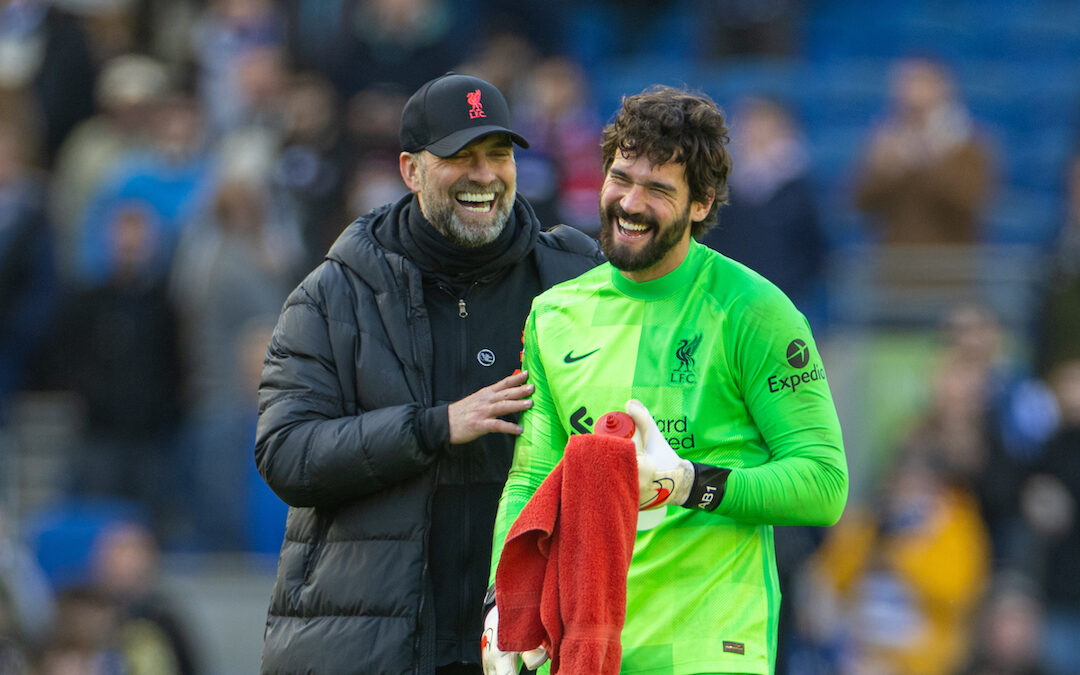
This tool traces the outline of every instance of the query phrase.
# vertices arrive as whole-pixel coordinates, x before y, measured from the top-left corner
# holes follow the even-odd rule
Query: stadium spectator
[[[1071,157],[1066,170],[1065,220],[1049,255],[1049,269],[1044,278],[1036,321],[1035,349],[1038,371],[1043,376],[1048,375],[1058,363],[1080,357],[1080,342],[1075,337],[1080,334],[1080,151]]]
[[[169,268],[181,232],[195,214],[205,207],[217,178],[217,170],[204,136],[203,113],[194,99],[184,93],[170,93],[155,106],[150,123],[154,129],[152,146],[126,155],[113,165],[100,187],[90,198],[79,229],[80,241],[78,255],[79,282],[86,285],[102,284],[111,274],[109,239],[110,230],[116,211],[132,201],[139,201],[149,207],[152,224],[157,226],[156,236],[162,247],[156,272],[162,273]]]
[[[194,675],[198,670],[198,658],[184,619],[174,605],[175,601],[160,586],[159,547],[153,531],[136,521],[120,521],[105,528],[96,536],[90,555],[90,585],[115,604],[117,618],[117,644],[128,665],[127,675]]]
[[[291,507],[266,627],[262,669],[265,674],[310,670],[326,673],[367,672],[479,673],[477,639],[488,564],[484,543],[491,540],[495,506],[509,467],[517,425],[502,418],[529,406],[526,374],[516,374],[522,327],[531,299],[544,288],[582,272],[601,260],[595,242],[570,227],[544,233],[527,202],[517,194],[513,142],[527,148],[524,138],[510,130],[509,108],[499,90],[479,78],[450,74],[429,81],[408,100],[401,117],[399,171],[411,193],[368,214],[346,228],[323,262],[288,296],[269,347],[261,385],[255,457],[266,483]]]
[[[805,625],[833,619],[828,625],[815,627],[808,633],[817,636],[819,652],[833,655],[826,672],[851,673],[904,673],[908,675],[951,675],[964,663],[970,646],[971,626],[989,574],[989,540],[978,506],[970,492],[950,480],[933,453],[920,448],[896,454],[875,504],[853,506],[829,533],[812,559],[804,584],[813,588],[811,598],[798,607]]]
[[[10,111],[17,106],[27,106],[30,113],[24,120],[27,129],[40,128],[43,143],[42,166],[51,169],[57,151],[69,132],[81,121],[95,113],[94,87],[99,65],[91,48],[89,36],[80,18],[55,3],[44,0],[1,0],[0,5],[0,42],[3,46],[3,57],[0,62],[0,108]]]
[[[342,222],[346,222],[345,199],[347,179],[353,160],[354,149],[348,143],[343,125],[344,111],[340,97],[326,78],[314,72],[294,74],[287,83],[283,98],[282,144],[270,172],[276,208],[292,215],[286,216],[296,223],[304,252],[303,268],[307,269],[318,264],[340,232]],[[404,188],[394,170],[394,179],[402,195]]]
[[[401,180],[400,173],[387,159],[373,156],[362,160],[352,169],[346,186],[345,209],[352,216],[363,215],[385,203],[396,201],[408,191]]]
[[[122,497],[138,501],[152,512],[157,527],[164,527],[175,517],[170,491],[174,482],[173,443],[181,416],[181,394],[184,370],[178,344],[180,326],[175,306],[171,303],[160,261],[162,245],[150,209],[139,201],[129,201],[119,205],[107,230],[110,277],[98,286],[70,288],[50,330],[42,368],[42,386],[75,393],[79,398],[86,415],[67,475],[66,490],[73,494]]]
[[[521,130],[530,140],[530,153],[519,160],[519,188],[534,206],[541,221],[551,224],[568,223],[595,237],[600,233],[596,207],[602,175],[597,142],[602,126],[599,116],[595,114],[587,81],[580,65],[561,57],[548,57],[522,75],[514,106]]]
[[[178,79],[189,72],[193,65],[192,43],[194,27],[199,21],[206,4],[204,0],[138,0],[134,9],[134,44],[133,51],[150,56],[166,64],[171,75]]]
[[[732,152],[734,165],[730,185],[730,203],[720,215],[718,224],[706,233],[703,243],[753,269],[777,285],[815,325],[824,318],[823,301],[827,240],[820,220],[811,178],[810,154],[790,112],[778,101],[760,97],[737,100],[733,110]]]
[[[0,371],[0,428],[4,424],[10,399],[34,377],[30,365],[39,355],[39,343],[55,313],[60,286],[55,258],[54,238],[47,212],[47,175],[35,167],[33,134],[10,119],[2,118],[0,122],[0,289]]]
[[[53,514],[52,531],[43,532],[53,551],[39,551],[58,565],[53,581],[57,590],[57,612],[45,642],[34,653],[34,675],[191,675],[197,672],[199,659],[180,614],[172,605],[173,600],[159,586],[157,540],[130,504],[82,502],[69,504]]]
[[[351,218],[359,217],[386,203],[395,202],[408,192],[402,181],[398,165],[400,149],[398,131],[402,110],[409,94],[392,85],[375,85],[357,93],[345,104],[345,123],[347,140],[352,156],[346,181],[344,208]]]
[[[103,591],[90,587],[71,587],[58,593],[57,604],[57,620],[49,640],[42,650],[35,655],[32,671],[36,675],[69,675],[73,673],[97,675],[122,675],[128,672],[128,665],[118,643],[118,611],[114,603]]]
[[[106,62],[94,87],[98,113],[78,124],[60,146],[51,182],[51,212],[57,230],[61,269],[66,280],[73,283],[77,278],[76,267],[79,230],[87,204],[113,166],[128,154],[144,149],[151,141],[150,136],[153,105],[168,91],[169,78],[166,66],[151,58],[135,54],[124,54]]]
[[[193,220],[184,234],[173,263],[171,291],[180,315],[182,351],[188,374],[187,413],[184,448],[193,475],[188,483],[188,502],[195,512],[196,542],[212,550],[237,550],[245,547],[247,516],[245,500],[236,498],[237,485],[244,485],[245,468],[251,448],[245,386],[251,385],[237,356],[247,321],[268,314],[276,315],[296,278],[297,249],[294,237],[279,237],[268,185],[240,177],[227,177],[218,185],[209,215]]]
[[[1039,537],[1036,550],[1039,561],[1037,581],[1045,602],[1045,631],[1042,649],[1048,668],[1055,674],[1080,673],[1080,652],[1077,648],[1076,636],[1080,634],[1080,505],[1080,359],[1071,359],[1060,363],[1051,373],[1049,380],[1060,406],[1062,423],[1057,433],[1047,441],[1045,449],[1033,467],[1028,471],[1022,487],[1021,502],[1026,521]]]
[[[482,18],[482,14],[456,11],[455,5],[447,0],[346,0],[328,5],[320,0],[301,0],[292,10],[295,43],[294,52],[301,67],[313,69],[326,74],[346,101],[357,93],[377,85],[397,84],[410,92],[431,78],[447,70],[447,64],[458,64],[473,43],[475,21]],[[458,31],[468,25],[466,34]]]
[[[867,215],[873,231],[885,244],[972,244],[980,241],[983,215],[992,195],[993,157],[987,141],[981,136],[967,107],[957,96],[951,75],[941,63],[923,57],[906,57],[893,62],[889,83],[890,107],[885,118],[870,136],[866,153],[861,157],[856,175],[856,207]]]
[[[402,111],[408,97],[408,92],[395,85],[375,85],[356,93],[346,102],[345,123],[348,140],[360,158],[374,155],[381,157],[392,156],[396,160],[399,151],[398,128]]]
[[[280,259],[275,264],[285,267],[293,266],[315,252],[305,250],[300,218],[302,214],[290,206],[286,191],[273,184],[278,161],[282,158],[287,140],[288,83],[291,76],[283,60],[284,54],[278,46],[252,47],[237,57],[237,95],[241,106],[231,128],[221,130],[211,145],[218,183],[251,183],[270,200],[265,206],[266,240]]]
[[[253,54],[274,52],[284,48],[286,39],[286,26],[284,17],[274,0],[211,0],[204,7],[194,24],[191,36],[191,55],[197,67],[196,78],[200,103],[205,115],[208,135],[214,139],[248,119],[252,102],[248,99],[249,89],[244,86],[244,69],[248,67]]]
[[[236,109],[227,126],[220,126],[211,130],[213,148],[219,158],[223,173],[269,174],[283,141],[285,95],[288,77],[283,50],[274,46],[249,48],[235,57],[236,61],[232,95],[236,100]]]
[[[960,671],[958,675],[1051,675],[1042,665],[1043,606],[1038,591],[1029,580],[1015,575],[1005,574],[995,579],[979,611],[975,635],[968,664]]]
[[[993,542],[992,559],[995,568],[1025,569],[1031,531],[1022,524],[1017,499],[1020,477],[1041,452],[1043,443],[1058,424],[1057,406],[1044,382],[1030,376],[1022,361],[1008,352],[1007,333],[995,315],[983,305],[965,304],[953,308],[942,321],[940,351],[936,354],[930,382],[930,397],[924,412],[902,444],[934,453],[953,480],[960,481],[975,494]]]
[[[532,69],[544,58],[531,37],[522,32],[506,31],[499,31],[485,35],[478,43],[474,51],[467,55],[466,59],[457,66],[457,71],[475,74],[489,81],[502,91],[506,92],[512,108],[517,94],[529,76]]]

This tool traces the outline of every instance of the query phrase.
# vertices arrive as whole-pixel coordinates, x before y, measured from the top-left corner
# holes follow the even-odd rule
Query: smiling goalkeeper
[[[601,243],[609,262],[536,298],[524,332],[523,367],[536,387],[500,504],[495,530],[491,580],[510,526],[538,486],[559,460],[570,434],[587,432],[605,411],[626,409],[636,421],[641,510],[627,587],[627,613],[622,635],[622,674],[681,675],[712,673],[773,673],[780,599],[773,544],[773,525],[832,525],[840,517],[847,497],[848,477],[841,433],[823,365],[806,321],[783,293],[760,275],[696,242],[726,199],[730,163],[724,115],[709,98],[670,88],[655,88],[625,99],[616,120],[604,130],[603,155],[606,174],[600,197]],[[517,654],[501,652],[489,639],[485,651],[485,673],[516,672]],[[604,509],[604,485],[596,485],[595,508]],[[488,614],[487,628],[497,632],[496,608]]]

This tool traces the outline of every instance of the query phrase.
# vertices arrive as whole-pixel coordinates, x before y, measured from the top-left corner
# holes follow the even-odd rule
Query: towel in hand
[[[552,675],[561,671],[573,675],[617,675],[621,664],[621,631],[625,621],[627,577],[635,540],[638,509],[638,486],[635,447],[630,439],[588,434],[572,436],[559,463],[534,494],[511,527],[496,570],[495,593],[500,615],[498,647],[505,651],[525,651],[542,644],[550,651]]]

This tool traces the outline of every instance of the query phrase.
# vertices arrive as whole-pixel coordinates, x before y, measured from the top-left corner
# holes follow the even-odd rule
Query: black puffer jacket
[[[420,271],[409,259],[382,246],[372,230],[402,220],[415,202],[408,198],[378,210],[347,227],[324,261],[287,299],[269,348],[259,395],[260,408],[255,452],[258,469],[271,488],[291,506],[266,628],[263,673],[431,674],[435,666],[434,602],[427,551],[432,498],[449,442],[446,407],[433,399],[433,339]],[[581,273],[602,260],[594,240],[568,227],[542,233],[530,207],[519,197],[513,221],[528,245],[513,274],[529,273],[543,289]],[[522,326],[490,317],[491,330],[509,331],[519,341]],[[503,276],[487,293],[522,293]],[[518,300],[523,318],[532,298],[524,293]],[[517,364],[503,360],[498,378],[510,373]]]

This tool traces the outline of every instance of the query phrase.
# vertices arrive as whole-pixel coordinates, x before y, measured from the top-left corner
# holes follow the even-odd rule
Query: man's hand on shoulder
[[[460,400],[450,404],[448,408],[450,436],[450,444],[463,444],[489,433],[503,433],[520,435],[524,429],[519,425],[499,418],[528,409],[533,403],[527,398],[533,393],[534,385],[526,384],[527,372],[521,371],[511,375]]]

